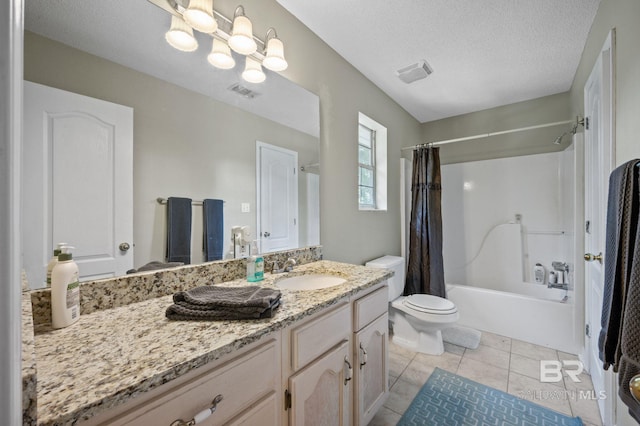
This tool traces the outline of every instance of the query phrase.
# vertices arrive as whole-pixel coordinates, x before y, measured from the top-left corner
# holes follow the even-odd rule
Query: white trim
[[[21,206],[21,144],[22,110],[23,46],[24,0],[0,1],[0,181],[0,240],[2,244],[0,255],[0,343],[2,347],[0,354],[0,422],[4,425],[20,425],[22,417],[21,342],[21,226],[20,216]]]
[[[387,170],[388,167],[387,162],[387,128],[359,111],[358,116],[358,125],[361,124],[375,131],[376,135],[375,156],[375,176],[376,204],[375,208],[367,207],[361,207],[359,200],[359,196],[355,197],[358,201],[358,207],[359,211],[370,211],[374,212],[387,210],[387,189],[388,185]],[[359,162],[357,162],[355,167],[359,167]],[[358,187],[356,181],[356,188]]]
[[[603,115],[607,113],[607,121],[603,120],[603,126],[607,124],[608,128],[603,128],[603,139],[607,139],[611,142],[607,146],[609,152],[605,154],[610,156],[608,170],[604,170],[601,179],[604,191],[606,189],[609,175],[615,167],[615,102],[616,73],[615,62],[615,29],[611,29],[594,64],[590,75],[585,84],[585,90],[591,83],[596,67],[601,67],[598,77],[601,81]],[[607,397],[602,402],[605,411],[601,414],[604,424],[616,425],[616,408],[618,389],[616,381],[616,376],[610,369],[604,372],[604,387]],[[591,315],[589,308],[590,304],[589,296],[590,291],[586,286],[588,275],[586,271],[586,266],[583,261],[585,270],[584,275],[585,290],[583,303],[584,311],[582,328],[588,323]],[[581,358],[588,370],[602,367],[589,365],[590,355],[589,351],[588,340],[585,339]],[[582,251],[576,254],[576,260],[582,262],[579,255],[585,252],[586,244],[583,240]],[[583,190],[585,204],[589,198],[585,186]],[[598,339],[596,333],[592,330],[592,339]],[[601,217],[602,227],[605,227],[605,218]],[[590,172],[585,164],[584,173]],[[576,318],[581,313],[576,308]],[[608,75],[603,74],[603,71],[608,71]],[[585,102],[588,100],[585,92]],[[585,150],[585,162],[586,164],[586,148]],[[585,125],[588,117],[585,117]],[[603,237],[603,242],[607,239]]]
[[[400,216],[401,238],[401,255],[404,259],[408,259],[407,246],[407,237],[406,233],[407,231],[406,218],[409,213],[406,207],[407,198],[405,185],[406,173],[406,164],[409,160],[402,157],[400,159],[400,201],[401,211]]]

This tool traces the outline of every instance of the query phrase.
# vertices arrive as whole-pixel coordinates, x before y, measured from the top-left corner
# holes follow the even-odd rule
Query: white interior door
[[[612,51],[610,34],[584,88],[585,132],[585,254],[600,255],[604,253],[607,197],[609,175],[613,168],[613,113],[612,90]],[[596,394],[604,390],[609,398],[598,400],[604,424],[612,424],[613,404],[616,395],[611,385],[611,378],[603,369],[599,357],[598,344],[603,298],[604,271],[603,262],[592,257],[585,264],[585,301],[586,325],[589,331],[586,340],[588,369],[591,375]]]
[[[270,252],[298,248],[298,170],[298,153],[293,151],[256,141],[257,175],[257,231],[262,243],[262,252]]]
[[[46,277],[46,266],[57,243],[65,242],[75,247],[74,258],[79,267],[81,280],[96,279],[120,275],[133,267],[133,112],[131,108],[25,81],[24,86],[23,201],[24,233],[24,266],[32,288],[43,287]]]

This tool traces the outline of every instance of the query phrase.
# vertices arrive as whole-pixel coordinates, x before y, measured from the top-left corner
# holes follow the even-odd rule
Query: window
[[[359,193],[359,204],[361,208],[366,208],[375,209],[376,205],[375,188],[376,188],[375,175],[375,145],[376,131],[361,124],[359,126],[358,148],[359,168],[359,181],[358,185]]]
[[[358,138],[358,201],[360,210],[386,210],[387,198],[387,130],[385,127],[361,113],[359,115]]]

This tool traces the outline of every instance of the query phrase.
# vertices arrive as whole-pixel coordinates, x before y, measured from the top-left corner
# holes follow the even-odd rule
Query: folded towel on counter
[[[167,308],[166,317],[173,320],[215,320],[238,319],[256,319],[272,317],[275,309],[280,305],[281,291],[257,286],[234,287],[202,286],[187,291],[175,293],[173,297],[174,304]]]
[[[185,264],[190,264],[191,260],[191,236],[192,214],[192,200],[189,198],[169,197],[167,201],[167,243],[166,258],[167,262],[181,262]]]

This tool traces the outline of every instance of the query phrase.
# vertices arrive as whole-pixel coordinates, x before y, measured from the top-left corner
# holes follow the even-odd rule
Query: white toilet
[[[449,300],[436,296],[421,294],[416,294],[408,296],[402,296],[405,283],[405,262],[402,257],[392,256],[385,256],[368,262],[366,266],[378,268],[385,268],[393,270],[395,275],[389,279],[389,320],[392,325],[393,333],[392,341],[398,345],[418,352],[435,355],[443,354],[444,349],[441,331],[445,328],[450,327],[458,320],[459,316],[456,305]]]

